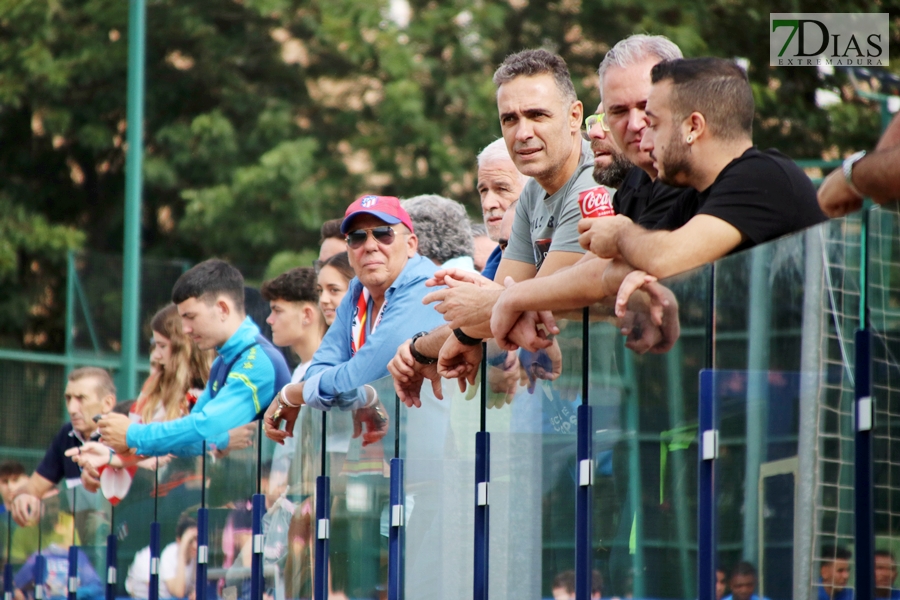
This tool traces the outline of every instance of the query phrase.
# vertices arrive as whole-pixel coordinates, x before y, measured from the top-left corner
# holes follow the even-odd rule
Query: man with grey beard
[[[635,166],[621,151],[607,129],[604,129],[601,117],[604,113],[602,101],[598,106],[596,112],[586,118],[583,136],[590,142],[594,160],[593,179],[599,184],[615,189],[619,188],[628,172]]]

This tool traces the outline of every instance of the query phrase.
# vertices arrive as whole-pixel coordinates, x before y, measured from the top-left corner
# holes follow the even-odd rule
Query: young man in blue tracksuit
[[[252,421],[266,409],[275,393],[291,379],[282,354],[260,334],[258,327],[244,313],[244,280],[239,271],[223,260],[211,259],[199,264],[183,274],[174,285],[172,298],[181,316],[183,331],[202,349],[216,348],[218,356],[213,365],[207,385],[190,414],[183,418],[167,422],[143,424],[130,423],[127,417],[110,414],[98,423],[104,442],[119,453],[135,452],[141,455],[193,455],[202,453],[202,441],[207,441],[221,452],[229,448],[229,431]]]

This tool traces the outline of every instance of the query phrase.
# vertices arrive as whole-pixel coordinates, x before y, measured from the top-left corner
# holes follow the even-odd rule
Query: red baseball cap
[[[352,218],[360,214],[370,214],[390,225],[402,223],[412,232],[414,228],[408,213],[403,209],[398,198],[389,196],[366,195],[355,200],[347,209],[341,225],[341,233],[347,235]]]

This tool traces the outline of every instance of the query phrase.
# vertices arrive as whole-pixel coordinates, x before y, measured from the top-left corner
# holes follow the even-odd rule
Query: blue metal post
[[[6,562],[4,568],[4,600],[12,600],[13,596],[13,570],[11,562],[12,522],[11,517],[11,513],[7,511],[7,529],[6,552]]]
[[[577,409],[577,482],[576,505],[575,586],[575,600],[590,600],[592,591],[592,520],[591,516],[593,474],[592,409],[589,405],[581,404]]]
[[[871,351],[872,343],[870,331],[865,329],[855,332],[855,399],[856,419],[854,481],[855,495],[855,567],[856,587],[855,594],[857,598],[873,598],[875,590],[874,579],[874,556],[875,546],[874,523],[873,470],[872,432],[874,424],[874,409],[871,394]]]
[[[388,593],[388,600],[404,600],[404,549],[405,517],[404,466],[403,459],[396,457],[390,460],[390,504],[389,527]]]
[[[319,475],[316,482],[317,491],[316,496],[316,534],[314,588],[314,600],[327,600],[329,588],[328,583],[329,561],[330,515],[330,477]]]
[[[114,600],[117,596],[117,538],[114,533],[110,533],[107,537],[107,545],[106,558],[107,564],[105,588],[105,600]]]
[[[46,559],[40,551],[39,552],[35,561],[35,600],[43,600],[45,597],[44,585],[46,577]]]
[[[262,493],[253,494],[252,501],[252,546],[251,569],[251,589],[250,596],[251,600],[262,600],[264,582],[263,565],[263,538],[262,519],[266,512],[265,501],[265,497]]]
[[[474,530],[475,545],[474,550],[474,600],[487,600],[488,596],[489,570],[489,498],[490,464],[490,433],[485,431],[476,432],[475,476],[476,490],[475,497]],[[482,387],[486,386],[486,379],[482,377]]]
[[[67,597],[68,600],[76,600],[78,588],[78,547],[74,544],[69,547],[68,552]]]
[[[701,436],[701,450],[699,454],[698,477],[698,593],[699,600],[715,600],[716,562],[716,526],[715,485],[715,461],[718,449],[718,433],[715,421],[714,396],[714,371],[707,369],[700,372],[699,425]]]
[[[195,588],[195,600],[207,600],[208,580],[207,582],[209,549],[209,516],[206,504],[206,476],[207,444],[205,440],[202,445],[201,470],[202,475],[201,482],[201,506],[198,510],[197,520],[198,532],[197,545],[198,543]]]
[[[161,524],[155,520],[150,525],[150,542],[149,546],[150,550],[150,578],[148,588],[149,596],[149,600],[159,600],[159,577],[161,550]]]

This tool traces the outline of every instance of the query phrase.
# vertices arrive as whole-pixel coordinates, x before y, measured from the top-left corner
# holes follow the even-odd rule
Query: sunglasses
[[[380,226],[367,229],[359,229],[348,233],[345,238],[346,242],[351,249],[357,249],[367,242],[369,231],[377,243],[384,245],[390,245],[394,242],[395,236],[395,232],[391,226]]]

